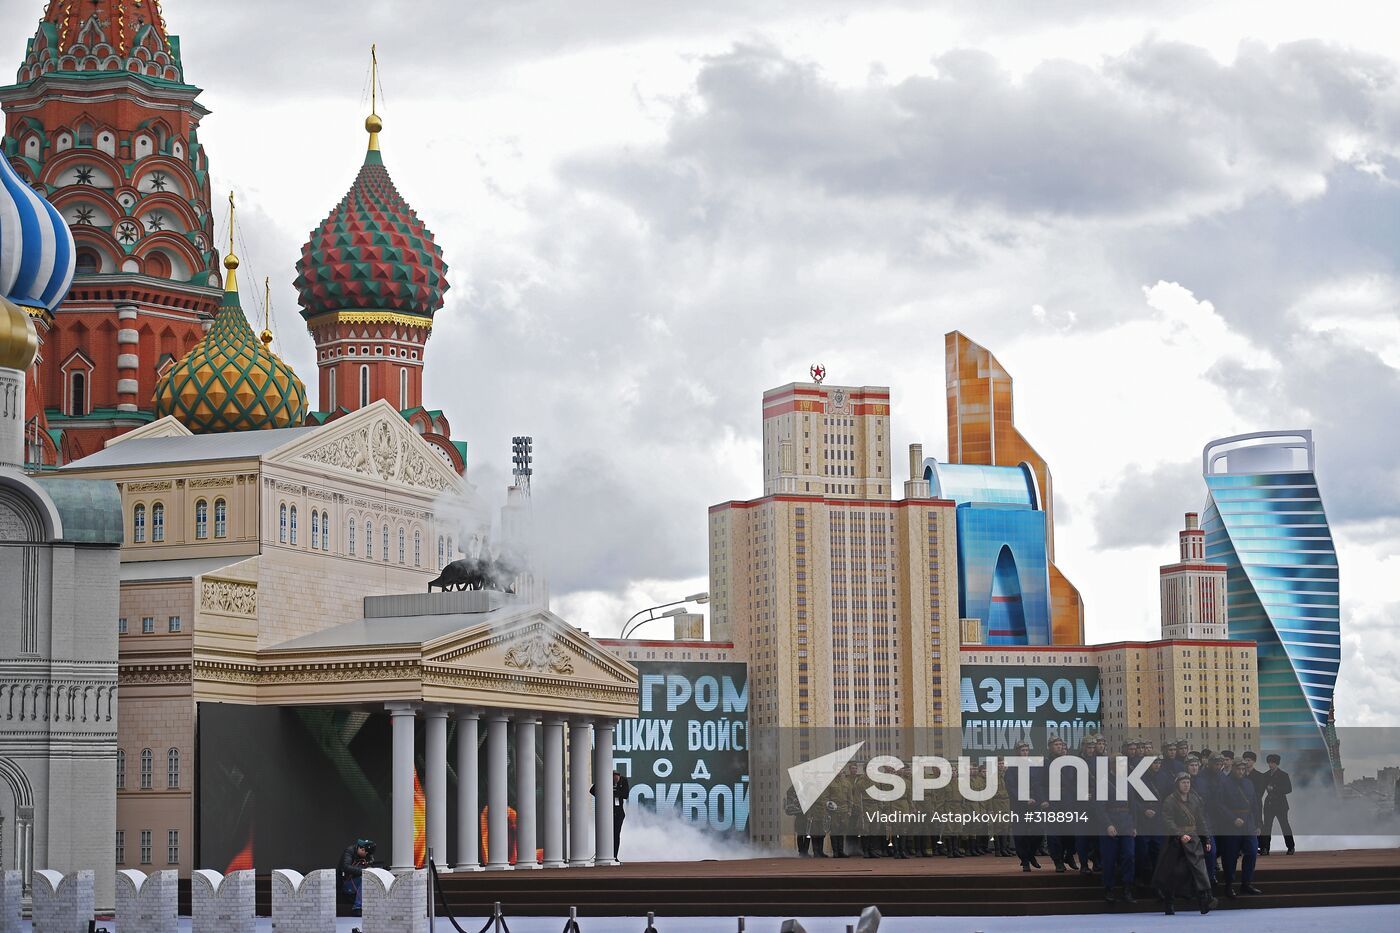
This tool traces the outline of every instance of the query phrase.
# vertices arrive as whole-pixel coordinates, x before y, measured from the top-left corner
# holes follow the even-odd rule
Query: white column
[[[392,702],[385,705],[391,716],[392,754],[391,775],[391,832],[392,838],[391,871],[414,869],[414,748],[415,706],[410,703]]]
[[[536,733],[539,721],[535,715],[521,714],[515,719],[516,753],[517,869],[532,869],[540,867],[537,860],[536,807],[536,782],[535,761]]]
[[[569,858],[568,863],[572,868],[592,865],[592,848],[590,844],[590,792],[591,724],[588,720],[572,720],[569,725],[569,811],[570,827],[568,845]]]
[[[443,707],[430,707],[425,710],[425,749],[426,845],[431,851],[435,863],[443,870],[450,870],[447,858],[447,709]]]
[[[455,871],[480,871],[479,841],[480,837],[479,821],[480,815],[478,781],[478,751],[480,714],[475,711],[460,711],[457,715],[456,750],[457,772],[457,827],[458,849]]]
[[[612,788],[614,720],[598,720],[595,725],[594,736],[595,836],[595,865],[617,865],[614,849],[613,792]]]
[[[487,789],[488,823],[487,870],[507,870],[511,868],[509,861],[510,849],[508,815],[508,744],[509,716],[498,711],[487,715]]]
[[[549,717],[543,723],[544,740],[543,771],[544,811],[543,819],[544,833],[544,868],[562,867],[566,865],[564,857],[564,720],[559,717]]]

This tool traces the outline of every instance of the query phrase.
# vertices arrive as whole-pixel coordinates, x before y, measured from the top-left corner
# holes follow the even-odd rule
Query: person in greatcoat
[[[1177,897],[1196,896],[1201,914],[1208,914],[1218,903],[1211,893],[1211,884],[1206,872],[1206,859],[1210,852],[1210,824],[1205,803],[1192,789],[1193,780],[1188,772],[1177,775],[1174,792],[1163,802],[1164,843],[1153,879],[1154,885],[1162,895],[1166,914],[1175,915],[1174,902]]]

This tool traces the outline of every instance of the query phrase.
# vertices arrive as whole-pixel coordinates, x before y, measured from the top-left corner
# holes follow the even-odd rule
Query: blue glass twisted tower
[[[1310,431],[1252,433],[1214,440],[1203,449],[1203,473],[1210,494],[1203,520],[1206,560],[1226,565],[1229,637],[1257,642],[1261,753],[1276,751],[1292,760],[1293,772],[1330,781],[1331,767],[1323,732],[1332,706],[1340,659],[1339,566],[1315,475],[1315,449]]]

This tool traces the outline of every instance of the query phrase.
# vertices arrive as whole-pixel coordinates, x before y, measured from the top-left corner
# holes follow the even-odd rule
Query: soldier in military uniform
[[[802,809],[795,787],[790,785],[784,796],[783,807],[784,814],[793,818],[794,830],[796,838],[796,849],[800,858],[808,856],[810,846],[808,818]]]
[[[1212,821],[1217,832],[1226,897],[1235,898],[1239,893],[1256,894],[1262,893],[1252,882],[1258,850],[1257,846],[1261,820],[1259,799],[1249,776],[1250,764],[1241,758],[1234,764],[1233,773],[1218,782],[1215,800],[1216,814]],[[1234,885],[1237,861],[1241,863],[1240,887],[1236,889]]]

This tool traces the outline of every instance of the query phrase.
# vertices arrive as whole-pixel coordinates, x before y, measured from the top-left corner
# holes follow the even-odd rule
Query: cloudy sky
[[[1016,377],[1017,424],[1051,463],[1056,479],[1059,564],[1085,594],[1090,641],[1150,637],[1158,631],[1157,565],[1172,559],[1182,512],[1203,505],[1199,452],[1209,438],[1250,430],[1311,427],[1343,568],[1345,649],[1337,712],[1344,724],[1400,724],[1400,593],[1400,316],[1400,34],[1363,2],[866,2],[723,0],[690,3],[404,0],[166,0],[163,9],[211,115],[201,128],[218,190],[238,188],[251,275],[273,278],[279,350],[311,382],[314,358],[290,288],[298,247],[348,188],[363,154],[369,43],[380,44],[387,166],[445,250],[453,285],[429,346],[428,398],[472,445],[470,478],[490,496],[506,484],[511,434],[536,436],[538,510],[555,542],[550,564],[557,609],[596,634],[612,633],[631,611],[706,587],[706,506],[760,494],[760,394],[823,361],[834,383],[892,386],[896,453],[914,440],[939,457],[946,448],[942,334],[957,327],[993,350]],[[13,0],[0,7],[1,52],[17,65],[42,3]]]

